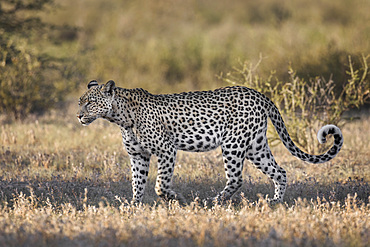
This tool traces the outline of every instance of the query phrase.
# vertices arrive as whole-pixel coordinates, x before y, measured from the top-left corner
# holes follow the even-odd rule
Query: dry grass
[[[153,159],[143,206],[130,205],[127,201],[131,198],[130,171],[128,158],[122,147],[118,128],[106,122],[98,121],[87,128],[81,127],[73,117],[74,106],[61,118],[56,115],[47,116],[22,123],[4,123],[0,130],[0,189],[0,246],[124,246],[128,245],[175,246],[314,246],[366,246],[370,240],[370,197],[370,163],[369,146],[370,120],[368,112],[361,114],[361,119],[349,123],[343,130],[345,141],[343,149],[333,161],[318,165],[306,164],[293,158],[281,145],[273,149],[276,159],[288,172],[288,187],[284,204],[271,207],[264,200],[265,195],[273,196],[273,184],[246,161],[244,171],[245,185],[229,204],[220,206],[204,205],[201,200],[214,195],[223,188],[225,181],[220,150],[197,154],[179,152],[173,183],[175,188],[183,194],[189,203],[185,208],[175,204],[166,205],[159,201],[154,192],[154,181],[156,173],[156,158]]]
[[[368,243],[370,235],[369,206],[359,202],[356,198],[348,196],[343,205],[339,203],[316,200],[309,202],[298,199],[293,206],[280,205],[272,209],[263,199],[255,205],[243,199],[240,209],[236,209],[233,205],[217,206],[207,208],[194,202],[190,206],[180,207],[176,204],[147,206],[149,205],[137,206],[122,204],[118,207],[100,204],[98,207],[84,204],[83,208],[80,210],[68,203],[56,206],[46,200],[44,207],[39,206],[34,195],[28,196],[21,194],[14,198],[14,204],[12,208],[4,206],[1,210],[0,220],[2,227],[0,238],[0,244],[8,246],[65,246],[69,245],[78,246],[223,246],[308,246],[316,245],[325,246],[364,246]]]

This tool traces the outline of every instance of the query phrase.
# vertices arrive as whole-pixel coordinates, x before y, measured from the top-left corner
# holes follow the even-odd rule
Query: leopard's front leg
[[[150,154],[142,153],[131,153],[130,156],[131,165],[132,179],[132,180],[133,202],[138,203],[142,201],[148,176],[150,159]]]
[[[166,201],[173,200],[178,200],[182,204],[186,204],[185,198],[181,194],[177,193],[172,190],[172,178],[174,170],[175,163],[176,157],[176,151],[174,148],[170,148],[166,151],[158,155],[158,172],[156,182],[155,190],[157,195]]]
[[[122,138],[123,136],[123,142],[127,152],[130,158],[131,165],[132,179],[132,183],[133,197],[132,201],[136,203],[140,203],[142,201],[148,176],[150,160],[151,154],[144,149],[137,140],[134,134],[131,129],[127,129],[121,128]]]

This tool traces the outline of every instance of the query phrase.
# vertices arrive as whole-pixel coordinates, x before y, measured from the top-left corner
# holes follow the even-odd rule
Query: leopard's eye
[[[93,102],[91,103],[96,102],[96,99],[95,98],[91,98],[90,97],[89,102]]]

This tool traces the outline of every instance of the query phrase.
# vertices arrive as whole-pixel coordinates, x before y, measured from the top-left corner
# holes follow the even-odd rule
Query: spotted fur
[[[217,147],[221,146],[227,182],[225,188],[217,195],[217,200],[228,200],[242,185],[242,171],[245,158],[249,160],[266,175],[273,180],[275,187],[274,201],[278,202],[282,201],[286,188],[286,171],[277,164],[268,145],[266,134],[268,117],[270,118],[286,148],[295,156],[304,161],[312,163],[321,163],[333,159],[339,151],[343,143],[343,138],[340,129],[333,125],[326,125],[318,133],[318,138],[321,143],[325,142],[328,135],[333,135],[334,143],[330,150],[320,155],[313,155],[302,152],[292,141],[287,131],[283,120],[277,108],[270,99],[255,90],[239,86],[222,88],[212,91],[190,92],[176,94],[154,95],[142,89],[125,89],[117,87],[112,80],[103,85],[99,85],[95,80],[89,83],[87,92],[82,95],[79,102],[80,109],[77,116],[82,125],[88,125],[99,117],[116,124],[120,127],[124,145],[130,157],[132,176],[133,199],[136,203],[142,201],[149,170],[150,155],[156,155],[158,159],[158,172],[155,189],[157,195],[167,200],[172,199],[181,199],[182,197],[171,189],[171,181],[174,170],[177,150],[200,152],[211,150]]]

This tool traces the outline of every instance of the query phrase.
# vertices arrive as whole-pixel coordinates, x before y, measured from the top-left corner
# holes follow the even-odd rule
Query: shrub
[[[0,31],[0,113],[4,113],[10,117],[21,119],[32,113],[42,113],[54,106],[54,103],[61,101],[66,94],[72,89],[76,87],[75,83],[67,82],[75,73],[70,64],[62,59],[37,51],[38,49],[43,50],[44,47],[40,48],[38,44],[52,46],[54,41],[53,37],[47,35],[55,35],[56,32],[63,33],[69,30],[73,31],[74,29],[67,26],[60,27],[45,23],[41,19],[37,17],[38,13],[44,10],[47,5],[52,6],[53,0],[48,0],[38,1],[34,0],[28,1],[15,1],[4,0],[0,5],[0,20],[1,24]]]
[[[68,74],[71,69],[67,67],[63,67],[54,60],[43,56],[39,57],[22,48],[18,48],[13,39],[9,39],[6,44],[4,41],[0,45],[0,111],[11,117],[18,119],[22,119],[31,113],[41,113],[53,107],[55,103],[61,101],[70,89],[74,87],[73,83],[68,83],[63,80],[63,76]]]
[[[274,77],[273,71],[268,79],[264,79],[258,75],[257,69],[262,59],[255,65],[248,62],[240,63],[240,66],[224,76],[219,76],[226,82],[232,84],[241,84],[255,89],[268,96],[278,107],[283,116],[289,132],[293,141],[303,149],[309,152],[321,152],[325,147],[317,145],[316,137],[318,129],[326,124],[334,124],[341,128],[345,123],[342,115],[350,109],[364,105],[370,97],[370,90],[368,60],[370,55],[366,56],[362,55],[362,65],[357,68],[349,55],[348,60],[348,80],[344,84],[342,89],[336,89],[334,81],[330,78],[327,80],[321,77],[312,78],[307,81],[297,76],[296,72],[290,67],[288,72],[290,76],[289,81],[284,82]],[[280,139],[275,130],[269,129],[269,133],[272,144]]]

